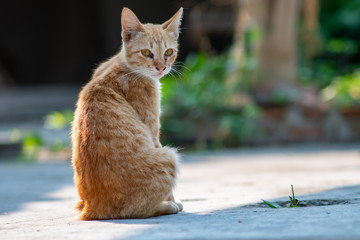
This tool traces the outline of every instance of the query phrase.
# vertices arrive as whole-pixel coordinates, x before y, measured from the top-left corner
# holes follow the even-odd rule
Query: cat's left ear
[[[175,14],[174,16],[164,23],[162,25],[163,29],[167,31],[176,39],[179,37],[179,28],[181,23],[183,12],[183,8],[181,7]]]

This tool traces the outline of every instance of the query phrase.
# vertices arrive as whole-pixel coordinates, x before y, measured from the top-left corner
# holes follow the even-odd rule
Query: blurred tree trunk
[[[304,58],[305,62],[307,62],[322,50],[322,40],[320,35],[319,24],[319,0],[302,0],[303,18],[303,25],[301,35],[302,40],[303,44]]]
[[[296,80],[297,74],[296,68],[297,64],[296,45],[296,23],[298,15],[298,0],[268,0],[266,4],[263,5],[267,7],[265,19],[263,23],[264,36],[262,46],[261,45],[260,65],[264,83],[268,86],[279,87],[280,85],[293,86]]]
[[[235,1],[234,4],[236,11],[236,20],[234,32],[234,42],[231,51],[230,50],[231,57],[235,62],[238,65],[242,64],[244,59],[244,49],[245,41],[244,43],[245,33],[246,27],[250,24],[248,23],[249,19],[249,1],[247,0],[238,0],[240,1]]]
[[[247,28],[257,27],[261,30],[262,36],[261,42],[252,49],[254,57],[258,59],[260,74],[259,81],[253,86],[255,94],[260,97],[259,101],[268,101],[271,93],[275,91],[287,91],[293,89],[295,85],[297,77],[296,23],[298,19],[299,5],[298,0],[238,0],[236,6],[238,9],[238,16],[236,24],[234,45],[232,54],[239,64],[244,57],[244,50],[240,47],[244,42],[244,35]]]

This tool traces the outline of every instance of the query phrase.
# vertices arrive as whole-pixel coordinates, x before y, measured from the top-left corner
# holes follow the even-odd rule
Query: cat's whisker
[[[134,75],[134,78],[132,80],[135,82],[133,83],[139,84],[139,80],[144,78],[144,76],[147,76],[151,74],[150,71],[142,70],[137,71]]]
[[[184,76],[184,72],[177,69],[176,65],[175,67],[172,68],[172,72],[176,78],[182,78]]]
[[[180,62],[177,63],[173,65],[174,70],[176,73],[177,74],[181,76],[181,77],[185,75],[185,73],[190,71],[190,69],[186,67],[184,63]],[[181,70],[177,69],[180,68],[181,68]]]
[[[141,70],[134,70],[132,71],[128,72],[130,73],[125,74],[119,78],[119,80],[122,79],[127,76],[131,74],[135,74]]]
[[[141,71],[139,70],[134,70],[132,71],[128,72],[130,73],[125,74],[118,79],[120,81],[122,81],[125,89],[128,90],[129,85],[128,83],[129,79],[131,81],[134,75],[136,76],[139,74],[137,73]]]
[[[130,75],[130,79],[129,77],[128,80],[132,80],[134,76],[137,78],[142,77],[141,74],[143,71],[141,70],[134,70],[126,74],[124,74],[124,75],[120,77],[120,80],[129,75]]]
[[[181,68],[181,72],[190,72],[190,69],[188,68],[184,65],[178,65],[180,66],[176,65],[175,67],[180,67]]]
[[[172,69],[172,71],[178,74],[182,73],[183,72],[176,67],[178,66],[174,66]]]
[[[179,79],[178,80],[179,76],[177,75],[176,75],[172,72],[169,73],[171,77],[175,80],[176,84],[176,87],[178,87]]]
[[[186,67],[185,63],[181,62],[176,62],[172,65],[175,66],[179,66],[187,70],[191,70],[187,67]]]
[[[179,75],[177,71],[171,71],[169,74],[170,76],[176,80],[178,79]]]

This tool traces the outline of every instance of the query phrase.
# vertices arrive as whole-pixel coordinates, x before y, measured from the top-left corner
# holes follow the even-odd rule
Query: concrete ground
[[[150,219],[94,221],[78,221],[73,206],[79,199],[72,182],[72,171],[70,163],[14,164],[0,164],[0,239],[176,239],[351,239],[356,240],[360,239],[360,165],[359,144],[336,146],[307,146],[197,153],[184,155],[181,173],[176,190],[176,196],[183,201],[185,211],[175,215],[168,215]],[[290,184],[294,184],[296,198],[309,207],[272,209],[260,204],[261,199],[281,203],[289,200]]]

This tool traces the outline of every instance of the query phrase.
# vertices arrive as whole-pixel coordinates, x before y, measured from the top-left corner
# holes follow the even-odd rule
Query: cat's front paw
[[[177,207],[178,205],[179,211],[181,211],[183,210],[183,206],[182,202],[174,197],[173,193],[172,191],[167,199],[169,201],[176,203]]]
[[[173,213],[177,213],[183,210],[181,209],[180,209],[179,205],[175,202],[169,201],[168,203],[175,209],[177,210]]]
[[[181,201],[179,200],[178,200],[174,203],[176,203],[179,209],[179,213],[181,211],[183,211],[183,205]]]

